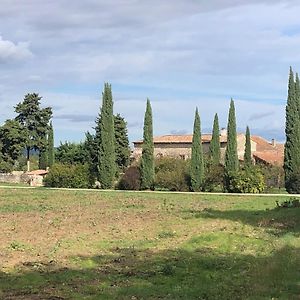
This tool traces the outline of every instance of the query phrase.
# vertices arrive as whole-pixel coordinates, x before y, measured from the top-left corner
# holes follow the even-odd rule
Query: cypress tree
[[[300,171],[300,118],[299,111],[300,95],[299,78],[296,74],[296,83],[294,80],[294,75],[291,67],[290,69],[288,88],[288,93],[286,109],[286,128],[285,126],[286,139],[284,155],[285,186],[288,192],[293,192],[293,188],[291,185],[291,181],[292,177]]]
[[[191,163],[190,171],[191,183],[191,190],[194,191],[200,191],[202,186],[204,174],[203,155],[201,136],[201,130],[200,119],[197,107],[196,109],[194,123],[193,137],[192,142]]]
[[[300,83],[298,73],[296,73],[295,84],[295,98],[296,104],[298,108],[299,116],[300,114]]]
[[[250,132],[248,125],[246,129],[245,140],[246,138],[245,144],[244,161],[244,165],[247,167],[251,166],[252,164],[251,145]]]
[[[55,159],[54,148],[54,138],[53,127],[52,122],[50,122],[50,126],[48,136],[48,166],[51,167],[54,163]]]
[[[213,165],[218,165],[220,162],[220,144],[219,125],[218,117],[217,112],[214,117],[213,129],[212,133],[212,137],[209,150],[210,152],[210,158],[212,162]]]
[[[149,99],[147,99],[147,103],[145,115],[144,119],[143,138],[142,154],[141,161],[140,169],[141,175],[141,189],[149,189],[153,188],[154,182],[154,152],[153,135],[152,112],[151,105]]]
[[[225,188],[228,192],[229,184],[229,182],[230,176],[237,172],[238,172],[239,166],[237,151],[237,140],[236,123],[235,110],[234,103],[233,99],[231,99],[228,119],[227,132],[227,145],[225,155]]]
[[[39,169],[46,170],[48,165],[48,154],[47,147],[42,148],[39,152]]]
[[[122,118],[120,114],[117,114],[114,118],[115,141],[116,143],[115,147],[116,153],[116,163],[119,169],[119,170],[123,170],[127,167],[129,163],[130,153],[129,142],[128,137],[127,124],[123,117]]]
[[[110,84],[106,83],[104,85],[104,90],[102,95],[103,99],[100,117],[100,137],[99,150],[98,157],[99,155],[98,166],[98,170],[99,180],[103,189],[108,189],[113,187],[115,178],[116,171],[115,152],[115,140],[114,127],[113,104],[112,93]]]
[[[298,110],[296,98],[296,85],[294,80],[294,76],[292,68],[290,67],[288,87],[288,92],[286,110],[286,128],[285,126],[286,139],[284,155],[284,160],[285,182],[285,186],[288,191],[289,187],[289,182],[291,175],[293,171],[292,162],[293,159],[292,154],[292,150],[294,142],[294,131],[293,131],[296,119],[298,114]]]

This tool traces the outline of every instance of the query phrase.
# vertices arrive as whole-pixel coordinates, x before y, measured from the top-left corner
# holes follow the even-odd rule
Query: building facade
[[[154,147],[154,155],[156,158],[167,157],[172,157],[184,159],[188,159],[191,157],[192,141],[193,135],[165,135],[161,136],[153,137]],[[276,143],[274,139],[270,142],[261,137],[252,135],[251,138],[251,149],[253,160],[256,162],[273,165],[283,165],[284,145]],[[245,148],[245,134],[239,133],[237,136],[237,147],[238,157],[240,161],[243,161]],[[224,161],[226,147],[227,145],[227,132],[223,128],[220,133],[221,162]],[[134,149],[132,155],[134,159],[139,159],[142,153],[142,149],[143,141],[137,141],[133,143],[134,145]],[[211,134],[202,134],[202,139],[203,153],[209,153],[209,147],[212,136]]]

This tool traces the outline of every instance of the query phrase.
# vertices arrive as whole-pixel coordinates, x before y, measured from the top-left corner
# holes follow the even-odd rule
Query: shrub
[[[136,166],[130,166],[125,172],[121,178],[118,184],[118,189],[125,190],[140,190],[141,178],[140,171],[138,167]]]
[[[264,178],[261,172],[257,167],[253,166],[254,167],[249,167],[241,170],[236,173],[233,173],[229,174],[228,179],[229,184],[228,187],[228,192],[239,193],[260,193],[264,191],[265,185]]]
[[[282,166],[274,165],[275,166],[263,165],[262,164],[261,169],[265,179],[266,188],[270,189],[275,188],[284,188],[285,186],[284,174],[284,170]]]
[[[220,164],[221,165],[216,165],[208,164],[206,167],[205,178],[203,184],[203,190],[206,191],[210,192],[217,191],[221,191],[223,186],[224,168],[224,166]]]
[[[1,172],[6,173],[10,173],[13,169],[13,164],[10,162],[8,162],[3,160],[1,161],[0,162],[0,172],[3,173]]]
[[[295,172],[291,175],[287,186],[286,187],[287,191],[292,194],[296,194],[300,193],[300,171],[296,171],[298,172]]]
[[[75,165],[63,164],[57,163],[52,166],[47,176],[45,177],[44,182],[45,186],[52,187],[76,188],[86,188],[90,187],[89,180],[89,176],[88,167],[85,165]]]
[[[176,158],[172,158],[168,157],[169,158],[161,158],[156,160],[155,165],[155,189],[166,189],[172,191],[189,191],[189,179],[187,169],[188,171],[188,162],[184,160]]]

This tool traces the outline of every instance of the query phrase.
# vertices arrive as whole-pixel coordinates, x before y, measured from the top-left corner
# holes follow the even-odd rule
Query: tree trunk
[[[27,172],[30,172],[30,148],[27,148]]]

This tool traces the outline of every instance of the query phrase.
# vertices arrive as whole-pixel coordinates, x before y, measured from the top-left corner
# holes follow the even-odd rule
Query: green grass
[[[41,189],[0,189],[0,298],[7,299],[300,299],[300,208],[276,209],[276,202],[288,199],[285,195],[277,197],[181,194],[169,193],[132,193],[92,191],[64,191]]]

